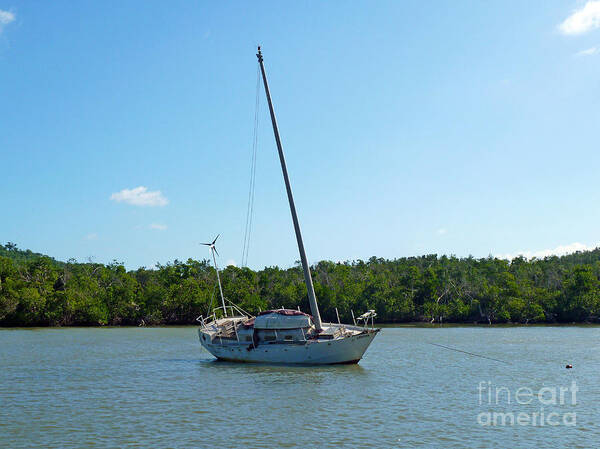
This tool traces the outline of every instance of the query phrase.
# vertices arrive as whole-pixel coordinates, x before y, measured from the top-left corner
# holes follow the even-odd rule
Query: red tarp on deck
[[[258,314],[259,316],[268,314],[272,314],[274,313],[286,316],[297,316],[301,315],[310,317],[312,320],[312,316],[298,310],[292,309],[275,309],[271,310],[267,310],[263,311]],[[254,325],[255,318],[253,318],[243,323],[244,327],[250,327]]]

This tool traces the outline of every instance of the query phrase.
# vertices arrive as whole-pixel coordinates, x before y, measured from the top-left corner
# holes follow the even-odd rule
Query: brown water
[[[461,447],[474,448],[501,447],[597,447],[600,442],[598,422],[600,407],[600,327],[518,327],[384,328],[358,366],[308,367],[247,365],[216,362],[199,346],[195,327],[174,328],[114,328],[0,329],[0,448],[5,448],[230,447],[260,448],[283,447]],[[489,412],[529,415],[529,424],[486,421]],[[512,364],[483,359],[428,344],[441,344],[503,360]],[[571,387],[573,381],[578,389],[574,404],[571,391],[565,391],[563,405],[558,397],[552,404],[552,391]],[[531,389],[530,404],[516,403],[515,395],[517,388]],[[549,422],[531,424],[533,413],[553,414]],[[522,390],[520,398],[527,398],[527,390]],[[495,392],[501,388],[499,398],[496,402]],[[564,369],[568,362],[575,368]]]

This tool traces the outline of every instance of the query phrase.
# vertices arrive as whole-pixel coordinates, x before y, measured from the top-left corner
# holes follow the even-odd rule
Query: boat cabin
[[[312,335],[314,326],[310,315],[296,310],[288,309],[276,309],[262,312],[256,317],[244,323],[244,328],[248,328],[251,340],[253,338],[257,338],[258,342],[283,342],[281,343],[305,342],[309,335]]]

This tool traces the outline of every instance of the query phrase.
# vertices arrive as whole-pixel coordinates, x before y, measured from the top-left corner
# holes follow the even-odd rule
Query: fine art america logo
[[[478,402],[479,406],[486,409],[477,415],[477,423],[482,426],[557,426],[561,425],[568,426],[576,426],[576,412],[564,410],[571,409],[576,405],[578,388],[574,380],[569,387],[549,387],[545,386],[536,391],[527,387],[521,387],[514,390],[504,386],[497,386],[488,381],[481,381],[478,386]]]

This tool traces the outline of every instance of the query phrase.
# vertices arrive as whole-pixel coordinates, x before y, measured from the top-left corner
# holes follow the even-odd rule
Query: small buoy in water
[[[566,369],[571,369],[574,367],[570,364],[567,364],[566,367]]]

